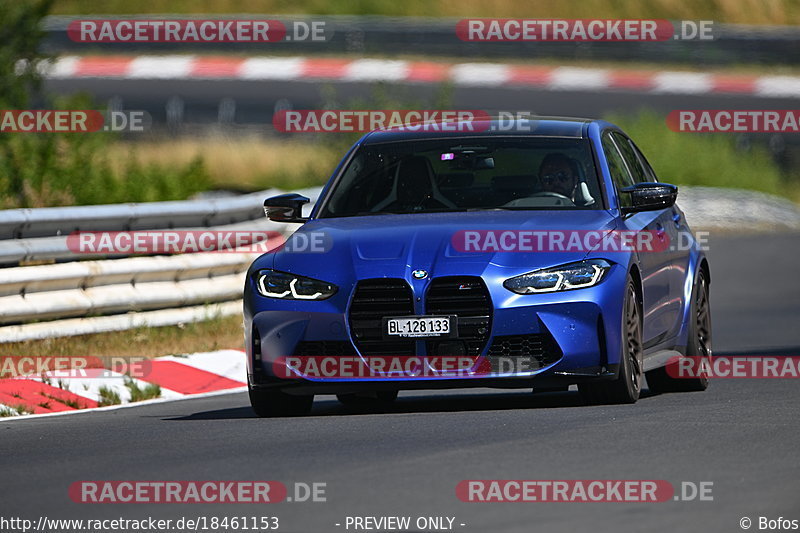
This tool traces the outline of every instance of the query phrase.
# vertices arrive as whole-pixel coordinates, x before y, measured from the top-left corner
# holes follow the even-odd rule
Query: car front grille
[[[355,290],[349,311],[349,323],[355,345],[364,356],[404,356],[415,355],[415,341],[403,338],[384,340],[382,328],[383,317],[414,315],[413,294],[411,288],[406,281],[401,279],[381,278],[360,281]]]
[[[462,355],[475,356],[481,353],[489,337],[492,313],[492,304],[488,290],[481,278],[460,276],[456,277],[443,277],[433,279],[427,291],[426,300],[426,315],[456,315],[458,324],[458,337],[450,339],[427,340],[427,350],[429,355],[457,356]]]

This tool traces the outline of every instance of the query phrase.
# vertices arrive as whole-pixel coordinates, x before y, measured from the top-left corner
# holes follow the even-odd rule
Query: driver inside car
[[[561,153],[551,153],[546,155],[541,164],[539,170],[539,179],[542,192],[552,192],[568,198],[572,200],[578,183],[578,173],[577,164],[575,160]]]

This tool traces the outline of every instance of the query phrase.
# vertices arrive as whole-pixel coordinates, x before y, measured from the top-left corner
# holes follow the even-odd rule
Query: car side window
[[[621,154],[625,163],[631,174],[635,183],[640,183],[650,181],[649,177],[646,173],[644,168],[636,154],[628,138],[617,132],[612,132],[611,135]]]
[[[643,168],[648,182],[657,182],[658,180],[657,176],[655,172],[641,151],[632,140],[628,139],[628,141],[636,155],[641,164]]]
[[[623,160],[608,131],[602,138],[602,146],[610,171],[611,177],[617,192],[622,189],[633,185],[633,180],[625,165]],[[620,203],[624,206],[630,202],[628,195],[618,195]]]

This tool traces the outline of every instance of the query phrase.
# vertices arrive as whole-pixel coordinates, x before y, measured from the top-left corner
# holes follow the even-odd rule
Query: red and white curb
[[[739,94],[767,97],[800,97],[800,76],[765,76],[677,71],[641,71],[635,70],[476,63],[447,63],[397,60],[287,57],[257,57],[243,58],[185,55],[162,56],[64,56],[41,68],[46,76],[53,79],[104,78],[121,79],[213,79],[319,81],[323,80],[345,82],[381,81],[417,83],[432,83],[448,81],[461,86],[492,86],[533,87],[554,90],[619,90],[658,94]]]
[[[112,409],[194,397],[198,397],[246,391],[246,358],[244,352],[237,350],[221,350],[182,356],[159,357],[148,362],[146,376],[139,378],[131,378],[119,373],[102,369],[88,369],[70,373],[48,372],[41,376],[34,376],[0,379],[0,410],[12,415],[0,420],[15,420],[43,415],[64,414],[99,409]],[[130,390],[126,385],[130,380],[141,389],[149,384],[159,384],[161,391],[160,398],[138,402],[131,402]],[[120,395],[121,404],[99,407],[101,398],[100,391],[103,387]],[[30,414],[13,416],[18,406],[22,407]]]

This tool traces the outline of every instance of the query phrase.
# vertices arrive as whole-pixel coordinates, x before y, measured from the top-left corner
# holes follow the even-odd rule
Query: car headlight
[[[323,281],[310,278],[272,270],[260,270],[257,276],[257,285],[259,293],[263,296],[271,298],[305,300],[324,300],[335,294],[338,288],[334,285]]]
[[[562,291],[590,287],[597,284],[604,276],[611,266],[610,262],[600,259],[592,259],[555,267],[539,270],[508,279],[503,283],[504,287],[518,294],[529,294]]]

